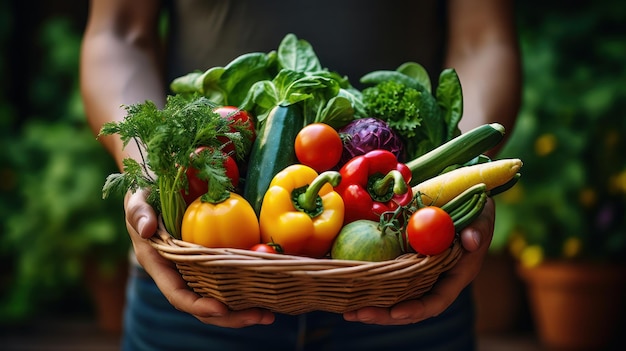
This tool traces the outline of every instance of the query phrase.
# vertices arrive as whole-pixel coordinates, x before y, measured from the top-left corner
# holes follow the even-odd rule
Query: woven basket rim
[[[153,247],[165,255],[180,260],[190,262],[221,261],[227,261],[229,265],[254,266],[261,260],[264,264],[279,265],[292,265],[297,264],[305,266],[309,264],[314,266],[321,265],[338,268],[360,266],[367,266],[367,269],[392,265],[397,261],[415,261],[414,264],[420,262],[445,261],[445,257],[454,256],[462,248],[457,238],[449,249],[439,255],[429,256],[417,253],[405,253],[392,260],[378,262],[336,259],[330,258],[316,258],[284,254],[276,254],[236,248],[211,248],[177,239],[171,236],[160,222],[156,234],[149,239]]]
[[[377,262],[315,258],[282,254],[274,254],[234,248],[209,248],[174,238],[166,231],[161,221],[156,232],[149,240],[150,244],[165,258],[175,263],[177,268],[189,287],[201,296],[215,298],[233,310],[255,307],[265,308],[278,313],[298,314],[317,310],[340,313],[368,306],[388,307],[406,299],[419,298],[431,288],[441,274],[454,266],[462,254],[463,249],[458,239],[442,254],[429,256],[413,253],[406,253],[392,260]]]

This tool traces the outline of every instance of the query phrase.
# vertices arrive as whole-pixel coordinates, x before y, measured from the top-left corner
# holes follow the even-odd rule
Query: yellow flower
[[[581,253],[582,249],[582,242],[580,238],[574,237],[571,237],[567,238],[563,245],[563,256],[566,258],[573,258],[577,256]]]
[[[531,267],[536,266],[543,261],[544,253],[542,247],[535,245],[532,245],[525,247],[521,253],[520,260],[521,264],[527,267]]]
[[[546,133],[538,137],[535,141],[535,151],[537,155],[542,157],[546,156],[551,153],[556,149],[557,144],[557,140],[554,135],[550,133]]]
[[[522,233],[518,231],[513,231],[509,239],[509,250],[511,254],[514,258],[520,259],[522,253],[524,249],[527,245],[527,243]]]
[[[623,171],[612,177],[611,176],[610,184],[610,188],[611,192],[615,192],[619,193],[626,194],[626,170],[623,170]]]

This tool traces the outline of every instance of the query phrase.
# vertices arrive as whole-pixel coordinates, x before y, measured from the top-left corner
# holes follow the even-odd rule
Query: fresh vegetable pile
[[[406,252],[436,255],[450,248],[458,233],[480,214],[488,197],[508,189],[518,180],[522,163],[519,159],[490,160],[483,154],[501,141],[505,131],[500,124],[487,124],[461,134],[458,127],[462,112],[462,96],[460,82],[453,68],[441,72],[436,91],[432,91],[429,76],[421,65],[409,62],[392,71],[373,71],[360,79],[368,87],[360,91],[354,88],[347,78],[323,68],[309,43],[288,33],[275,52],[243,54],[224,67],[213,67],[204,72],[192,72],[171,82],[172,94],[162,110],[149,101],[126,107],[127,117],[121,122],[104,124],[100,135],[119,134],[125,144],[136,142],[142,151],[142,160],[125,159],[123,173],[108,176],[103,189],[105,198],[112,191],[126,192],[144,188],[152,189],[148,200],[161,215],[166,228],[173,237],[208,247],[227,247],[320,258],[374,261],[391,260]]]

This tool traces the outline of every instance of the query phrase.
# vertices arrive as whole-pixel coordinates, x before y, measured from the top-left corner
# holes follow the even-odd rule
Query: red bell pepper
[[[379,222],[381,214],[388,211],[393,211],[400,206],[404,206],[410,203],[413,197],[412,189],[408,185],[412,176],[411,170],[404,164],[398,161],[395,155],[385,150],[373,150],[365,154],[354,157],[340,168],[341,182],[335,189],[343,198],[345,206],[344,225],[359,219],[367,219]]]

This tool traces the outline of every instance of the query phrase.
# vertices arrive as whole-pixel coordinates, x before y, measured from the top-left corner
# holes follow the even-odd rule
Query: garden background
[[[92,296],[83,279],[88,267],[94,266],[106,275],[126,260],[129,244],[125,231],[120,197],[101,200],[100,192],[105,176],[117,170],[111,160],[94,138],[87,126],[78,88],[78,53],[88,5],[86,1],[9,1],[0,2],[0,164],[0,326],[26,324],[42,315],[95,316],[97,312]],[[498,221],[492,251],[532,265],[546,259],[591,256],[598,258],[624,257],[626,242],[625,205],[626,175],[626,6],[620,1],[517,1],[516,9],[524,69],[524,94],[522,110],[510,142],[501,155],[520,157],[525,161],[522,180],[507,197],[499,198]],[[588,227],[607,217],[606,225],[590,235]],[[523,318],[515,327],[533,329],[532,322]]]

